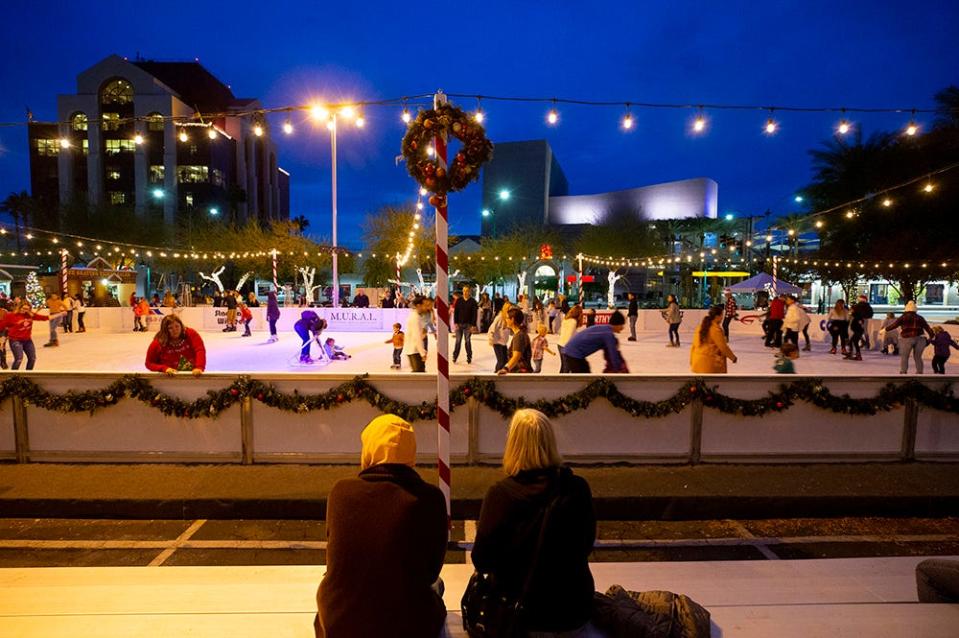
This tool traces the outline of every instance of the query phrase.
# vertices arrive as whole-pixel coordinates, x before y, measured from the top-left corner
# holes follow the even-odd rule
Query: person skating
[[[195,376],[202,374],[206,366],[206,356],[204,342],[197,331],[184,325],[177,315],[167,315],[163,319],[157,332],[148,349],[145,364],[148,370],[172,375],[188,371]]]
[[[865,295],[860,295],[858,302],[851,308],[851,347],[845,359],[861,361],[861,347],[864,342],[868,350],[868,344],[865,337],[868,318],[869,319],[873,317],[874,312]]]
[[[511,332],[508,325],[507,313],[512,306],[508,301],[503,303],[501,311],[495,317],[488,331],[488,342],[492,346],[495,357],[495,363],[494,372],[498,372],[505,364],[508,358],[508,345]]]
[[[85,333],[86,331],[84,320],[85,320],[86,308],[82,291],[77,296],[74,303],[74,306],[77,316],[78,333]]]
[[[134,316],[134,325],[133,332],[142,331],[146,331],[147,329],[143,322],[144,317],[149,314],[150,310],[145,298],[139,298],[135,303],[132,309]]]
[[[601,349],[603,350],[609,372],[626,372],[626,364],[619,350],[616,335],[624,330],[626,321],[624,316],[618,310],[610,315],[609,323],[591,326],[572,336],[566,344],[563,351],[566,359],[568,371],[572,373],[590,373],[590,368],[587,357]]]
[[[245,337],[250,337],[252,334],[250,326],[252,322],[253,318],[252,312],[246,304],[241,301],[238,306],[241,320],[244,326],[244,333],[240,336]]]
[[[724,315],[722,326],[725,336],[728,342],[730,332],[729,331],[729,325],[738,316],[738,305],[731,290],[727,289],[724,292],[725,296]]]
[[[453,309],[453,321],[455,329],[455,343],[452,360],[455,364],[460,353],[461,343],[465,338],[465,345],[467,364],[471,364],[473,355],[471,343],[471,336],[476,329],[478,310],[478,302],[471,297],[471,290],[469,286],[463,286],[461,299],[457,301]]]
[[[406,334],[403,349],[403,353],[407,356],[412,372],[425,372],[427,352],[424,342],[426,340],[427,326],[430,322],[433,309],[433,300],[422,296],[418,295],[413,298],[411,305],[412,309],[407,318]]]
[[[934,374],[945,374],[945,364],[950,356],[950,347],[959,350],[959,345],[945,329],[938,325],[933,328],[933,337],[931,342],[934,348],[934,355],[932,361],[932,366]]]
[[[560,359],[560,373],[570,373],[565,356],[565,347],[568,342],[576,332],[579,327],[582,317],[582,309],[578,304],[568,310],[561,322],[557,344],[557,348]]]
[[[927,344],[924,334],[924,331],[931,339],[934,335],[926,320],[917,313],[917,307],[915,301],[910,300],[906,304],[904,313],[890,324],[888,329],[900,328],[900,357],[901,363],[900,374],[908,374],[908,363],[910,354],[914,357],[917,374],[923,374],[922,352]]]
[[[632,292],[627,293],[629,302],[627,316],[629,323],[630,335],[627,340],[635,342],[637,340],[636,335],[636,325],[638,318],[638,304],[636,295]]]
[[[533,372],[540,373],[542,369],[542,364],[545,352],[555,356],[556,353],[550,350],[546,336],[547,332],[547,328],[545,324],[541,323],[537,326],[537,336],[532,339],[532,360]]]
[[[785,303],[781,295],[770,299],[767,316],[767,332],[764,346],[772,348],[780,348],[782,344],[782,328],[785,317]]]
[[[236,294],[234,291],[226,291],[224,299],[224,305],[227,309],[226,327],[223,330],[223,332],[234,332],[237,328],[237,314],[238,302]]]
[[[392,336],[386,340],[385,343],[392,344],[393,348],[391,369],[401,369],[401,361],[404,344],[404,338],[405,336],[400,323],[394,323]]]
[[[7,340],[8,342],[7,328],[3,327],[3,320],[10,311],[8,309],[7,301],[5,298],[0,300],[0,369],[8,369],[7,358]]]
[[[73,333],[74,300],[70,294],[66,293],[63,297],[63,300],[65,315],[63,322],[63,327],[64,333]]]
[[[306,310],[301,312],[301,317],[294,325],[294,330],[301,339],[302,343],[299,362],[311,365],[314,361],[310,355],[311,342],[315,339],[318,339],[327,325],[325,319],[319,317],[315,311],[311,310]]]
[[[899,355],[899,330],[895,328],[890,329],[890,325],[895,322],[896,317],[894,312],[888,312],[880,330],[882,340],[881,345],[882,353],[885,355],[890,354],[889,350],[890,346],[893,348],[892,355]]]
[[[268,342],[271,343],[278,341],[277,330],[276,325],[280,317],[280,312],[276,292],[272,290],[267,293],[267,306],[266,317],[269,324],[270,336]]]
[[[670,342],[667,347],[680,347],[679,327],[682,320],[682,314],[675,295],[671,294],[667,296],[667,306],[661,313],[664,319],[669,326],[668,334]]]
[[[849,319],[849,313],[845,305],[844,300],[838,299],[827,317],[827,322],[828,330],[832,337],[832,346],[830,350],[830,354],[836,354],[837,350],[837,340],[841,345],[843,355],[847,354],[847,347]]]
[[[509,373],[529,373],[533,371],[531,358],[532,354],[531,344],[525,323],[525,315],[519,307],[512,307],[507,313],[507,324],[512,334],[509,349],[509,357],[504,366],[496,372],[502,376]]]
[[[219,289],[215,289],[213,294],[212,301],[212,307],[217,308],[222,307],[223,303],[223,297]]]
[[[255,293],[252,291],[248,293],[246,305],[251,308],[260,307],[260,303]]]
[[[14,312],[7,313],[0,324],[0,330],[5,330],[7,334],[7,340],[13,356],[12,369],[18,370],[25,354],[27,359],[26,370],[33,370],[36,359],[36,351],[32,338],[32,326],[34,321],[49,321],[49,316],[39,314],[34,312],[31,304],[24,300],[19,302]]]
[[[796,346],[796,355],[798,358],[798,351],[799,335],[808,324],[809,319],[794,296],[790,295],[786,295],[784,300],[786,305],[786,311],[783,323],[783,328],[785,329],[784,342],[791,343]]]
[[[727,373],[727,359],[736,364],[737,358],[728,346],[721,324],[723,313],[723,306],[712,306],[694,335],[690,356],[691,371],[698,374]]]

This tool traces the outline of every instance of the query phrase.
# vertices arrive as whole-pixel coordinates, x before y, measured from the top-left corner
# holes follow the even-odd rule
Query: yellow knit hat
[[[366,469],[372,466],[387,463],[402,464],[411,466],[415,465],[416,449],[416,443],[414,431],[410,424],[396,415],[389,414],[379,416],[371,421],[363,431],[361,435],[362,448],[361,455],[361,469]]]

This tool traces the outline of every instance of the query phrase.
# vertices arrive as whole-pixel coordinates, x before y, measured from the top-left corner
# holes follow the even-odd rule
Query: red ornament
[[[466,162],[466,157],[464,153],[460,152],[458,152],[455,157],[455,162],[459,164],[462,164]]]
[[[430,189],[434,188],[436,183],[434,178],[432,177],[428,177],[424,180],[425,186],[428,188],[426,189]]]
[[[345,397],[342,393],[337,395],[336,400],[339,403],[341,403],[345,401]]]
[[[230,394],[235,397],[239,395],[239,390],[236,388],[231,388],[230,390]]]
[[[776,407],[777,409],[781,409],[784,407],[784,403],[782,402],[776,402]]]
[[[690,394],[695,394],[697,390],[697,387],[695,386],[690,386],[689,391]]]
[[[471,390],[469,387],[465,387],[467,388],[464,388],[464,395],[466,396],[470,396],[471,394]]]
[[[263,401],[264,399],[264,395],[263,393],[259,393],[256,398],[258,399],[256,400]]]
[[[435,173],[436,169],[436,165],[431,162],[423,162],[422,168],[423,174],[427,176],[431,176]]]

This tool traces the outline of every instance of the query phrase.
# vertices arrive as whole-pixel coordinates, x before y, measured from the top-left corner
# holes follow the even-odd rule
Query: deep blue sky
[[[488,1],[447,5],[422,2],[228,2],[149,5],[125,2],[43,2],[7,0],[0,29],[0,121],[23,120],[25,105],[40,119],[54,119],[57,93],[74,92],[76,74],[111,53],[157,59],[198,59],[240,96],[260,97],[265,107],[307,102],[311,96],[372,99],[434,91],[643,101],[764,103],[810,106],[929,106],[936,90],[959,81],[958,3],[952,1],[660,2]],[[714,112],[706,135],[695,138],[688,134],[689,111],[635,111],[636,129],[627,135],[617,129],[622,108],[564,107],[558,128],[545,126],[545,107],[486,103],[489,135],[494,142],[546,137],[554,149],[575,194],[618,189],[695,176],[710,176],[719,182],[720,211],[793,213],[792,192],[811,176],[806,151],[828,137],[837,117],[826,114],[780,114],[781,133],[769,139],[761,133],[764,113]],[[397,108],[370,109],[365,130],[341,133],[339,173],[341,242],[358,244],[363,215],[383,204],[412,199],[415,187],[403,168],[394,164],[403,130]],[[292,210],[311,219],[311,233],[330,234],[330,160],[327,133],[301,127],[293,138],[280,140],[280,163],[292,173]],[[30,187],[25,129],[0,129],[0,195]],[[481,187],[474,185],[451,201],[452,233],[478,233]],[[908,115],[878,115],[855,118],[865,132],[901,126]]]

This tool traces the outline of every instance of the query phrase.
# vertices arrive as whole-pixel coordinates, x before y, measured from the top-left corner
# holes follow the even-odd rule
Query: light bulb
[[[846,214],[846,217],[850,219],[854,217],[855,216],[855,212],[853,210],[849,210]]]
[[[435,150],[433,146],[429,145],[427,148],[427,155],[432,158],[435,154]]]
[[[412,120],[412,116],[409,110],[404,108],[401,114],[401,119],[405,124],[409,124]]]
[[[293,133],[294,129],[292,124],[291,121],[287,120],[283,125],[283,131],[286,135],[290,135]]]
[[[769,118],[765,125],[765,130],[766,134],[771,135],[775,134],[777,132],[778,126],[777,122],[773,118]]]
[[[772,242],[773,240],[773,236],[771,235],[767,235],[765,238],[767,242]]]
[[[189,138],[186,132],[181,130],[180,134],[179,135],[179,140],[184,143],[188,141]]]
[[[263,135],[264,131],[263,127],[258,124],[253,127],[253,132],[257,137],[261,137]]]
[[[60,138],[59,143],[61,148],[66,149],[70,148],[71,144],[71,141],[67,138]]]
[[[217,138],[217,132],[212,126],[208,128],[207,134],[209,139],[214,140]]]
[[[915,136],[919,129],[918,125],[914,121],[910,121],[904,131],[907,136]]]
[[[133,140],[135,145],[139,145],[143,144],[144,140],[143,136],[139,133],[134,136]]]
[[[355,109],[351,106],[344,106],[339,110],[339,115],[346,119],[351,119],[355,117],[356,113]]]
[[[546,119],[547,123],[551,125],[557,124],[559,119],[559,115],[556,109],[550,109],[547,114]]]
[[[482,109],[477,109],[473,116],[474,121],[481,124],[485,122],[485,114]]]
[[[319,105],[313,105],[310,109],[310,115],[314,120],[319,121],[326,121],[329,117],[329,113],[328,109],[323,106]]]
[[[888,198],[885,198],[881,204],[885,207],[890,207],[892,204],[892,200]]]
[[[695,118],[693,126],[693,132],[700,133],[704,131],[706,126],[706,121],[704,116],[700,115]]]
[[[934,189],[934,185],[930,182],[924,186],[923,190],[927,193],[931,193]]]
[[[818,228],[822,228],[824,225],[825,224],[821,221],[816,221],[815,223],[815,227]]]
[[[428,194],[428,190],[426,188],[422,187],[419,190],[419,195],[421,196],[425,196]]]
[[[840,121],[840,122],[837,128],[837,132],[842,135],[846,134],[850,131],[851,127],[850,123],[844,119]]]
[[[355,123],[356,127],[359,128],[363,128],[365,125],[365,118],[361,116],[356,118]]]
[[[629,112],[623,117],[621,125],[624,130],[629,130],[633,129],[634,121],[633,117]]]

